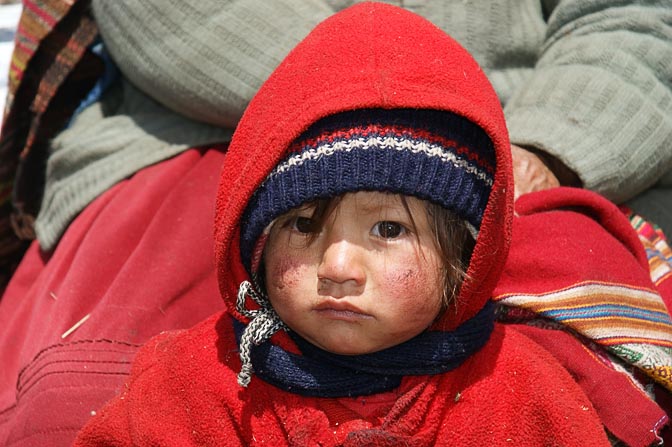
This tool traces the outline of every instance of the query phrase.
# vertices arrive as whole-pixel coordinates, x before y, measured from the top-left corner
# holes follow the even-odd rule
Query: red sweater
[[[395,392],[399,395],[379,419],[364,416],[366,398],[362,398],[358,411],[344,407],[342,399],[308,398],[282,391],[254,377],[247,389],[236,384],[240,366],[229,315],[225,313],[214,316],[189,331],[167,333],[155,338],[139,352],[125,391],[86,426],[76,446],[135,446],[139,445],[186,446],[362,446],[450,446],[517,445],[600,446],[609,445],[593,406],[572,378],[547,351],[511,327],[498,325],[486,347],[450,373],[433,376],[407,377]]]

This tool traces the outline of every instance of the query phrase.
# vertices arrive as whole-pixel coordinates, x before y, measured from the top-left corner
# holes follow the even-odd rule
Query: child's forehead
[[[351,198],[353,204],[364,211],[371,210],[375,210],[386,207],[393,206],[391,207],[403,206],[411,203],[420,202],[420,200],[412,196],[397,193],[373,191],[359,191],[359,192],[345,194]]]
[[[358,212],[367,213],[379,212],[388,209],[399,209],[411,211],[420,210],[425,210],[425,201],[413,196],[384,191],[356,191],[342,194],[333,198],[307,203],[297,208],[299,210],[316,208],[320,202],[327,204],[326,208],[335,210],[344,206],[356,208]]]

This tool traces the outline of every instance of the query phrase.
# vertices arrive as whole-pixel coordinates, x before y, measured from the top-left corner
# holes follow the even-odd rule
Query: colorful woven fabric
[[[652,389],[667,397],[672,389],[672,321],[665,303],[671,297],[665,288],[669,281],[660,281],[656,286],[652,283],[647,256],[637,234],[622,211],[598,195],[584,190],[559,188],[523,196],[516,203],[517,217],[514,221],[512,244],[504,274],[494,293],[498,306],[498,320],[518,327],[556,357],[586,391],[606,427],[629,445],[650,445],[661,433],[661,427],[667,423],[666,400],[654,401]],[[636,423],[628,422],[631,414],[639,414]],[[621,390],[615,398],[614,389]]]
[[[561,324],[542,318],[537,318],[531,313],[530,319],[512,323],[505,318],[501,319],[546,349],[568,370],[587,395],[611,435],[622,442],[611,442],[615,445],[642,446],[660,445],[661,437],[667,436],[667,430],[661,430],[668,422],[669,406],[655,402],[653,390],[656,386],[649,383],[643,384],[635,367],[624,367],[624,363],[609,353],[601,346],[577,334]]]
[[[15,95],[23,78],[30,61],[43,44],[49,47],[49,51],[53,52],[54,60],[42,74],[33,106],[37,113],[43,113],[67,75],[81,58],[96,32],[97,28],[90,17],[83,15],[74,27],[69,23],[56,27],[76,2],[39,2],[26,0],[20,21],[9,73],[9,93],[7,101],[7,109],[11,109]],[[42,40],[53,31],[60,34],[57,39],[50,35],[50,41]],[[62,30],[68,33],[61,34]],[[80,8],[84,2],[80,2]]]
[[[649,288],[640,288],[618,283],[587,281],[572,286],[539,294],[504,294],[496,298],[502,305],[531,311],[534,315],[555,321],[597,343],[622,360],[644,372],[667,389],[672,391],[672,321],[669,310],[669,298],[667,293]],[[672,252],[662,231],[653,224],[626,208],[622,208],[639,238],[646,252],[651,279],[655,286],[667,290],[672,282]]]
[[[37,50],[40,43],[44,37],[52,31],[55,26],[71,8],[74,2],[38,2],[27,0],[23,2],[23,9],[18,28],[14,51],[12,56],[9,75],[9,90],[6,109],[11,109],[14,96],[30,60]]]
[[[63,127],[82,98],[93,84],[103,66],[87,49],[97,36],[97,28],[89,12],[89,0],[55,1],[24,0],[24,8],[18,25],[10,68],[8,92],[0,138],[0,292],[28,245],[20,240],[33,238],[32,224],[37,213],[44,180],[44,167],[47,155],[46,144]]]
[[[670,247],[666,236],[660,228],[628,209],[624,207],[622,208],[628,217],[640,240],[646,251],[652,281],[658,287],[672,287],[672,250]],[[671,301],[666,301],[666,304],[670,309]],[[661,292],[665,298],[666,292]]]
[[[527,309],[541,316],[560,323],[605,347],[608,351],[643,371],[668,389],[672,391],[672,321],[662,298],[655,290],[632,287],[626,284],[587,281],[570,287],[538,294],[506,294],[495,297],[502,305]]]

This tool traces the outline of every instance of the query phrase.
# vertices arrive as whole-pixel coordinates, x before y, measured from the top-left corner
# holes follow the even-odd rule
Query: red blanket
[[[647,446],[656,443],[669,417],[644,389],[643,383],[667,396],[672,389],[672,322],[665,303],[672,299],[668,282],[672,284],[672,275],[663,274],[664,266],[654,260],[652,271],[641,241],[622,211],[596,194],[581,190],[560,188],[522,197],[516,204],[517,217],[514,221],[512,243],[504,273],[494,293],[496,301],[502,306],[500,320],[510,322],[524,322],[529,325],[519,329],[553,354],[574,377],[592,401],[606,427],[629,445]]]
[[[0,302],[0,445],[43,446],[71,445],[76,433],[101,406],[118,392],[130,369],[130,363],[140,345],[152,336],[164,330],[191,326],[222,307],[212,259],[212,226],[215,193],[224,152],[221,148],[204,151],[190,150],[175,158],[146,169],[115,186],[94,202],[72,223],[53,254],[41,253],[36,242],[32,245]]]

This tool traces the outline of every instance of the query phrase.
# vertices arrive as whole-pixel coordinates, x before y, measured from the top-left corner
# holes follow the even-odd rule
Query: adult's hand
[[[514,183],[514,201],[520,196],[527,193],[548,189],[560,186],[559,180],[542,159],[541,157],[530,151],[512,144],[511,146],[513,167]]]

